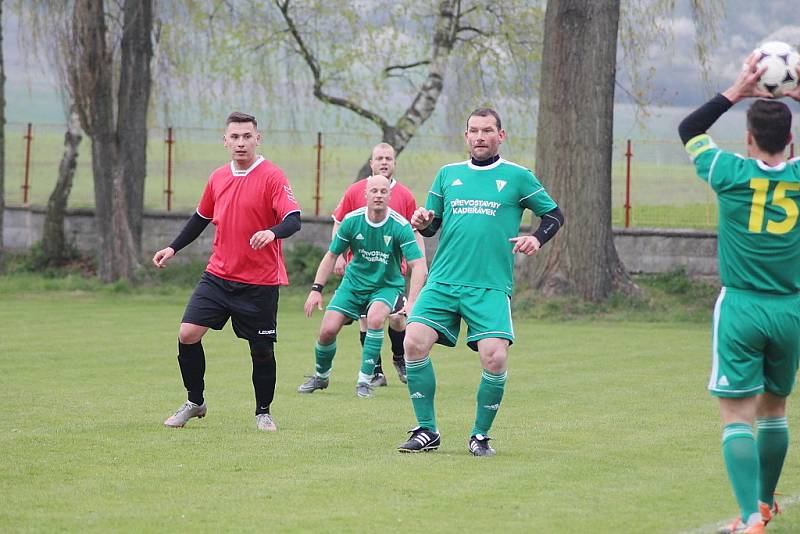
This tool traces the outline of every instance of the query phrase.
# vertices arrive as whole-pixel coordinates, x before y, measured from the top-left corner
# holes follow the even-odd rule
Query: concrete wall
[[[716,233],[684,230],[615,229],[615,245],[624,264],[631,273],[656,273],[670,271],[682,266],[690,275],[702,277],[718,277],[718,268],[716,255]],[[7,249],[16,250],[25,250],[41,238],[44,219],[44,208],[37,207],[6,206],[4,221],[4,242]],[[147,212],[144,219],[143,240],[143,253],[146,258],[151,256],[155,251],[168,245],[178,233],[190,213]],[[80,250],[90,252],[96,249],[97,236],[92,210],[69,210],[65,223],[66,235],[74,241]],[[301,231],[286,242],[286,247],[290,247],[293,242],[302,240],[326,248],[330,240],[332,220],[328,217],[304,216]],[[208,258],[213,238],[213,226],[209,226],[199,238],[179,253],[176,259]],[[433,256],[438,238],[426,239],[426,249],[429,258]]]

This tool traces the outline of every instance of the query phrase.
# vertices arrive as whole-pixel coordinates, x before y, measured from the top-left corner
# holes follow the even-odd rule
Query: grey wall
[[[670,271],[683,266],[690,275],[702,277],[718,277],[718,268],[716,255],[716,234],[711,232],[683,230],[615,229],[615,245],[624,264],[631,273],[656,273]],[[6,206],[4,217],[4,241],[7,248],[13,250],[25,250],[41,238],[44,218],[44,208],[38,207]],[[177,234],[190,214],[186,213],[146,212],[143,223],[143,252],[146,259],[156,251],[168,245]],[[90,252],[95,250],[97,238],[92,210],[70,210],[65,220],[65,229],[69,238],[73,239],[80,250]],[[327,247],[330,240],[332,220],[328,217],[303,216],[302,230],[286,242],[287,247],[299,240],[311,242],[320,247]],[[200,238],[179,253],[176,259],[208,258],[213,238],[213,226],[209,225]],[[436,237],[426,240],[426,247],[429,259],[433,256],[437,242]]]

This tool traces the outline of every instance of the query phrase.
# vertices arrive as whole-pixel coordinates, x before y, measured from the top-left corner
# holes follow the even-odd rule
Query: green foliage
[[[95,259],[81,254],[74,242],[70,241],[66,242],[64,258],[60,262],[56,263],[46,254],[42,242],[37,240],[27,251],[15,253],[8,253],[8,261],[7,270],[8,274],[17,273],[37,273],[49,278],[61,277],[71,275],[79,275],[92,276],[96,271]]]
[[[161,2],[160,64],[167,73],[155,94],[167,95],[174,110],[198,105],[209,111],[209,102],[223,102],[256,109],[267,107],[279,113],[287,109],[307,111],[293,114],[292,120],[319,121],[319,116],[307,112],[315,88],[312,74],[274,0],[242,0],[238,2],[211,1],[187,3]],[[391,124],[414,101],[427,74],[435,45],[433,37],[440,3],[423,0],[361,2],[356,6],[313,0],[287,2],[288,10],[318,70],[322,90],[380,115]],[[529,105],[538,70],[529,66],[539,63],[544,3],[519,0],[490,3],[467,0],[456,2],[457,36],[444,86],[449,106],[459,109],[459,126],[465,110],[488,100],[521,112]],[[339,119],[349,127],[356,120],[374,130],[374,124],[347,111]],[[225,89],[232,83],[244,88],[233,101]],[[193,91],[198,79],[203,81],[205,92]]]
[[[171,290],[176,288],[181,289],[193,288],[197,283],[201,275],[204,271],[207,265],[207,261],[203,260],[195,260],[190,262],[172,261],[164,269],[157,269],[149,262],[138,271],[136,280],[139,285],[152,288]]]
[[[312,284],[318,267],[326,251],[325,250],[310,243],[301,241],[297,241],[288,246],[284,250],[284,256],[286,268],[292,286],[297,287],[306,288]],[[332,274],[327,285],[334,287],[338,281],[338,277]]]
[[[536,291],[521,289],[512,301],[515,312],[527,317],[554,320],[583,320],[592,319],[610,321],[644,321],[707,322],[710,318],[719,285],[710,281],[691,278],[683,268],[667,273],[652,275],[633,276],[640,289],[640,294],[632,296],[616,293],[603,302],[590,302],[575,296],[552,298],[542,298]]]

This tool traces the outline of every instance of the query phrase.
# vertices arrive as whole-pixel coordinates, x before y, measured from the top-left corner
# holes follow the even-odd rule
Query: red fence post
[[[315,193],[314,197],[315,201],[315,215],[319,217],[320,211],[320,201],[321,197],[320,193],[321,171],[321,154],[323,146],[322,143],[322,132],[317,132],[317,144],[315,145],[316,153],[316,166],[315,189]]]
[[[27,133],[23,137],[26,141],[26,150],[24,168],[24,181],[22,186],[23,194],[23,204],[28,206],[29,200],[29,192],[30,186],[29,181],[30,159],[30,155],[32,139],[32,124],[27,122]]]
[[[166,207],[167,211],[171,211],[172,197],[173,190],[172,187],[172,152],[173,150],[172,145],[174,144],[173,131],[173,127],[168,127],[167,132],[167,137],[165,141],[167,148],[167,169],[166,188],[164,192],[166,195]]]
[[[627,229],[630,225],[630,211],[631,207],[630,200],[630,196],[631,160],[633,155],[630,138],[627,141],[627,151],[625,152],[626,160],[626,185],[625,202],[624,206],[625,210],[625,221],[624,225]]]

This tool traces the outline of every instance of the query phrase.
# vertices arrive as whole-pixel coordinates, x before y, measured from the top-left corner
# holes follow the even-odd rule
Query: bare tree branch
[[[307,45],[289,12],[290,0],[275,0],[276,5],[280,11],[284,19],[297,47],[297,51],[310,68],[314,81],[314,96],[323,102],[348,109],[378,125],[384,131],[390,128],[389,123],[382,117],[350,100],[328,94],[323,89],[323,83],[319,62]]]
[[[387,76],[397,76],[391,73],[396,70],[402,70],[411,69],[419,66],[426,65],[430,65],[430,60],[423,60],[412,63],[403,65],[393,65],[389,66],[384,69],[384,74]]]
[[[488,34],[481,29],[469,26],[463,26],[456,29],[456,35],[457,35],[463,32],[474,32],[475,35],[471,36],[471,38],[478,36],[488,36]],[[465,38],[461,38],[461,40],[465,40]]]

